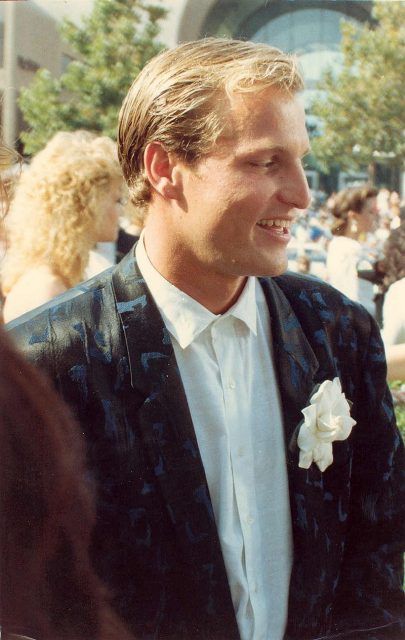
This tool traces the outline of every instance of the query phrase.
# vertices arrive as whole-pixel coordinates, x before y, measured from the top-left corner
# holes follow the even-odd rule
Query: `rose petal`
[[[314,461],[322,473],[333,461],[333,451],[331,443],[323,443],[318,445],[314,451],[313,454]]]
[[[342,420],[342,425],[340,430],[335,439],[341,441],[347,439],[351,432],[353,427],[356,423],[354,419],[349,416],[347,417],[343,417]]]
[[[313,461],[313,457],[311,452],[300,451],[299,458],[299,467],[301,468],[308,469],[311,465]]]
[[[318,408],[314,405],[310,405],[302,409],[302,413],[304,416],[305,420],[305,424],[314,428],[316,427],[317,409]]]

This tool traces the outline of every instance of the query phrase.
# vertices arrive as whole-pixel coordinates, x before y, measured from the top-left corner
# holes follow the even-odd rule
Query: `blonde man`
[[[304,111],[297,94],[303,84],[294,59],[266,45],[219,38],[187,43],[154,58],[136,79],[123,105],[119,127],[119,154],[134,206],[144,208],[145,226],[136,248],[116,269],[13,328],[20,345],[45,368],[57,371],[58,385],[76,413],[89,442],[89,460],[98,483],[99,508],[93,548],[96,567],[115,591],[117,608],[139,638],[235,640],[299,640],[320,638],[399,638],[404,612],[401,543],[405,520],[398,497],[404,458],[386,385],[383,350],[377,328],[366,311],[321,282],[305,276],[282,274],[287,266],[286,249],[296,208],[306,208],[310,197],[302,162],[309,147]],[[305,427],[300,426],[304,407],[308,416]],[[314,419],[318,407],[323,419]]]

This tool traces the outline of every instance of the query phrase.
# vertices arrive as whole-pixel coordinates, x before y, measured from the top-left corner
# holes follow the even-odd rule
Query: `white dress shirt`
[[[272,356],[269,312],[261,286],[256,278],[250,277],[236,304],[223,315],[215,315],[162,277],[147,258],[142,236],[135,251],[140,270],[169,331],[184,387],[206,475],[241,640],[281,640],[285,631],[290,576],[292,563],[292,538],[284,439],[279,397]]]

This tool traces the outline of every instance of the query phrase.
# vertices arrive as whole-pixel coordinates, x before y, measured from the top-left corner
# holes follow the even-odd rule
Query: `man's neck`
[[[154,267],[165,279],[198,302],[214,314],[218,315],[227,311],[238,299],[247,281],[246,277],[229,276],[219,273],[214,269],[210,272],[205,266],[200,268],[197,260],[192,262],[183,258],[180,251],[171,246],[167,241],[161,242],[157,239],[162,237],[150,229],[145,229],[143,238],[147,256]]]

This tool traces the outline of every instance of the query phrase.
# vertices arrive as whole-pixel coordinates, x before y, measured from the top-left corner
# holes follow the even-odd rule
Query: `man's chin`
[[[261,272],[256,274],[257,276],[262,277],[272,277],[281,275],[288,270],[288,260],[286,259],[285,261],[281,261],[277,264],[270,264],[267,268],[262,266]]]

